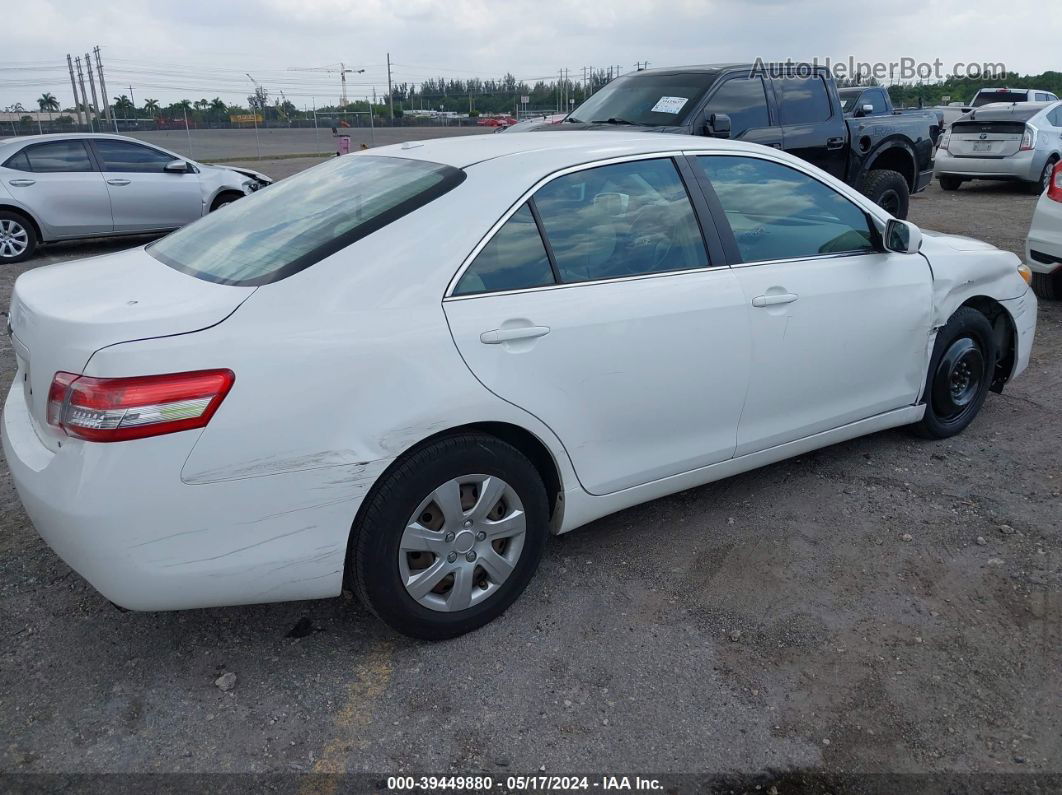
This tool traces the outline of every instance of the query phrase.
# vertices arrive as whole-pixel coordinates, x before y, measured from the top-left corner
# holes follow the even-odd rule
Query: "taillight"
[[[1036,142],[1036,129],[1027,125],[1021,141],[1021,143],[1019,151],[1025,151],[1034,149]]]
[[[950,128],[944,132],[939,141],[939,149],[947,152],[950,143],[951,135],[952,134]]]
[[[210,370],[173,374],[125,378],[97,378],[62,372],[56,373],[49,391],[47,417],[49,424],[59,427],[69,436],[97,442],[117,442],[205,427],[234,383],[235,376],[231,370]]]
[[[1062,160],[1054,167],[1047,192],[1047,197],[1057,202],[1062,202]]]

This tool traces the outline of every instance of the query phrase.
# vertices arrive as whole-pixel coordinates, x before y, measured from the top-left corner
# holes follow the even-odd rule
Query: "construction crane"
[[[322,72],[330,74],[339,74],[341,82],[341,105],[345,107],[348,103],[346,85],[346,74],[365,73],[365,69],[355,69],[347,68],[343,62],[340,62],[337,69],[335,64],[322,67],[310,67],[306,68],[294,67],[289,67],[288,71]]]

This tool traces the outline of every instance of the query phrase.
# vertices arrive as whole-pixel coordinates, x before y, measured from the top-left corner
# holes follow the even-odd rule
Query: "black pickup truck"
[[[845,116],[851,118],[862,118],[870,116],[905,115],[909,116],[918,115],[930,122],[931,136],[935,145],[944,127],[944,113],[938,109],[896,109],[887,90],[880,86],[839,87],[838,92]]]
[[[693,66],[644,70],[613,80],[572,111],[563,123],[540,127],[545,130],[621,128],[739,139],[782,149],[808,161],[858,189],[900,219],[907,217],[910,194],[924,189],[932,179],[934,142],[937,132],[933,114],[895,114],[846,119],[835,81],[827,68],[803,64],[770,65],[760,63]]]

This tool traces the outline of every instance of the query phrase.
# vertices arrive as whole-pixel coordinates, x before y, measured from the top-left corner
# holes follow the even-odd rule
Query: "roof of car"
[[[84,133],[72,132],[70,133],[55,133],[9,137],[0,139],[0,146],[16,143],[36,143],[69,139],[83,139],[87,138],[133,140],[138,140],[128,136],[110,133]]]
[[[375,148],[355,155],[384,155],[436,162],[459,168],[464,168],[484,161],[536,152],[556,153],[558,160],[570,159],[573,164],[599,159],[668,151],[724,148],[736,151],[755,151],[756,145],[735,141],[676,134],[615,131],[585,131],[510,132],[487,135],[474,135],[417,141]]]

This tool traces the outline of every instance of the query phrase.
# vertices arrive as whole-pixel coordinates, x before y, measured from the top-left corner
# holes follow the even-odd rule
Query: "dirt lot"
[[[992,395],[972,429],[948,442],[924,442],[901,430],[878,434],[613,515],[551,543],[531,588],[501,620],[470,636],[433,646],[396,637],[351,599],[174,613],[118,613],[40,541],[19,505],[5,467],[0,472],[0,772],[244,772],[487,773],[499,781],[512,774],[589,772],[723,775],[728,789],[853,788],[849,774],[973,774],[963,786],[994,791],[1045,791],[1062,787],[1060,575],[1062,528],[1062,304],[1040,306],[1039,331],[1029,371],[1001,396]],[[912,220],[927,228],[969,234],[1019,253],[1035,200],[1005,186],[978,185],[945,195],[935,185],[913,201]],[[125,243],[56,246],[34,265],[117,249]],[[871,777],[858,785],[889,792],[923,787],[941,779],[915,777],[893,786]],[[9,380],[15,365],[6,338],[0,338],[0,376]],[[261,166],[279,177],[311,162],[289,160]],[[231,670],[238,678],[231,693],[214,686],[215,678]],[[0,274],[5,307],[16,268]],[[304,618],[314,630],[299,639],[287,635]]]

